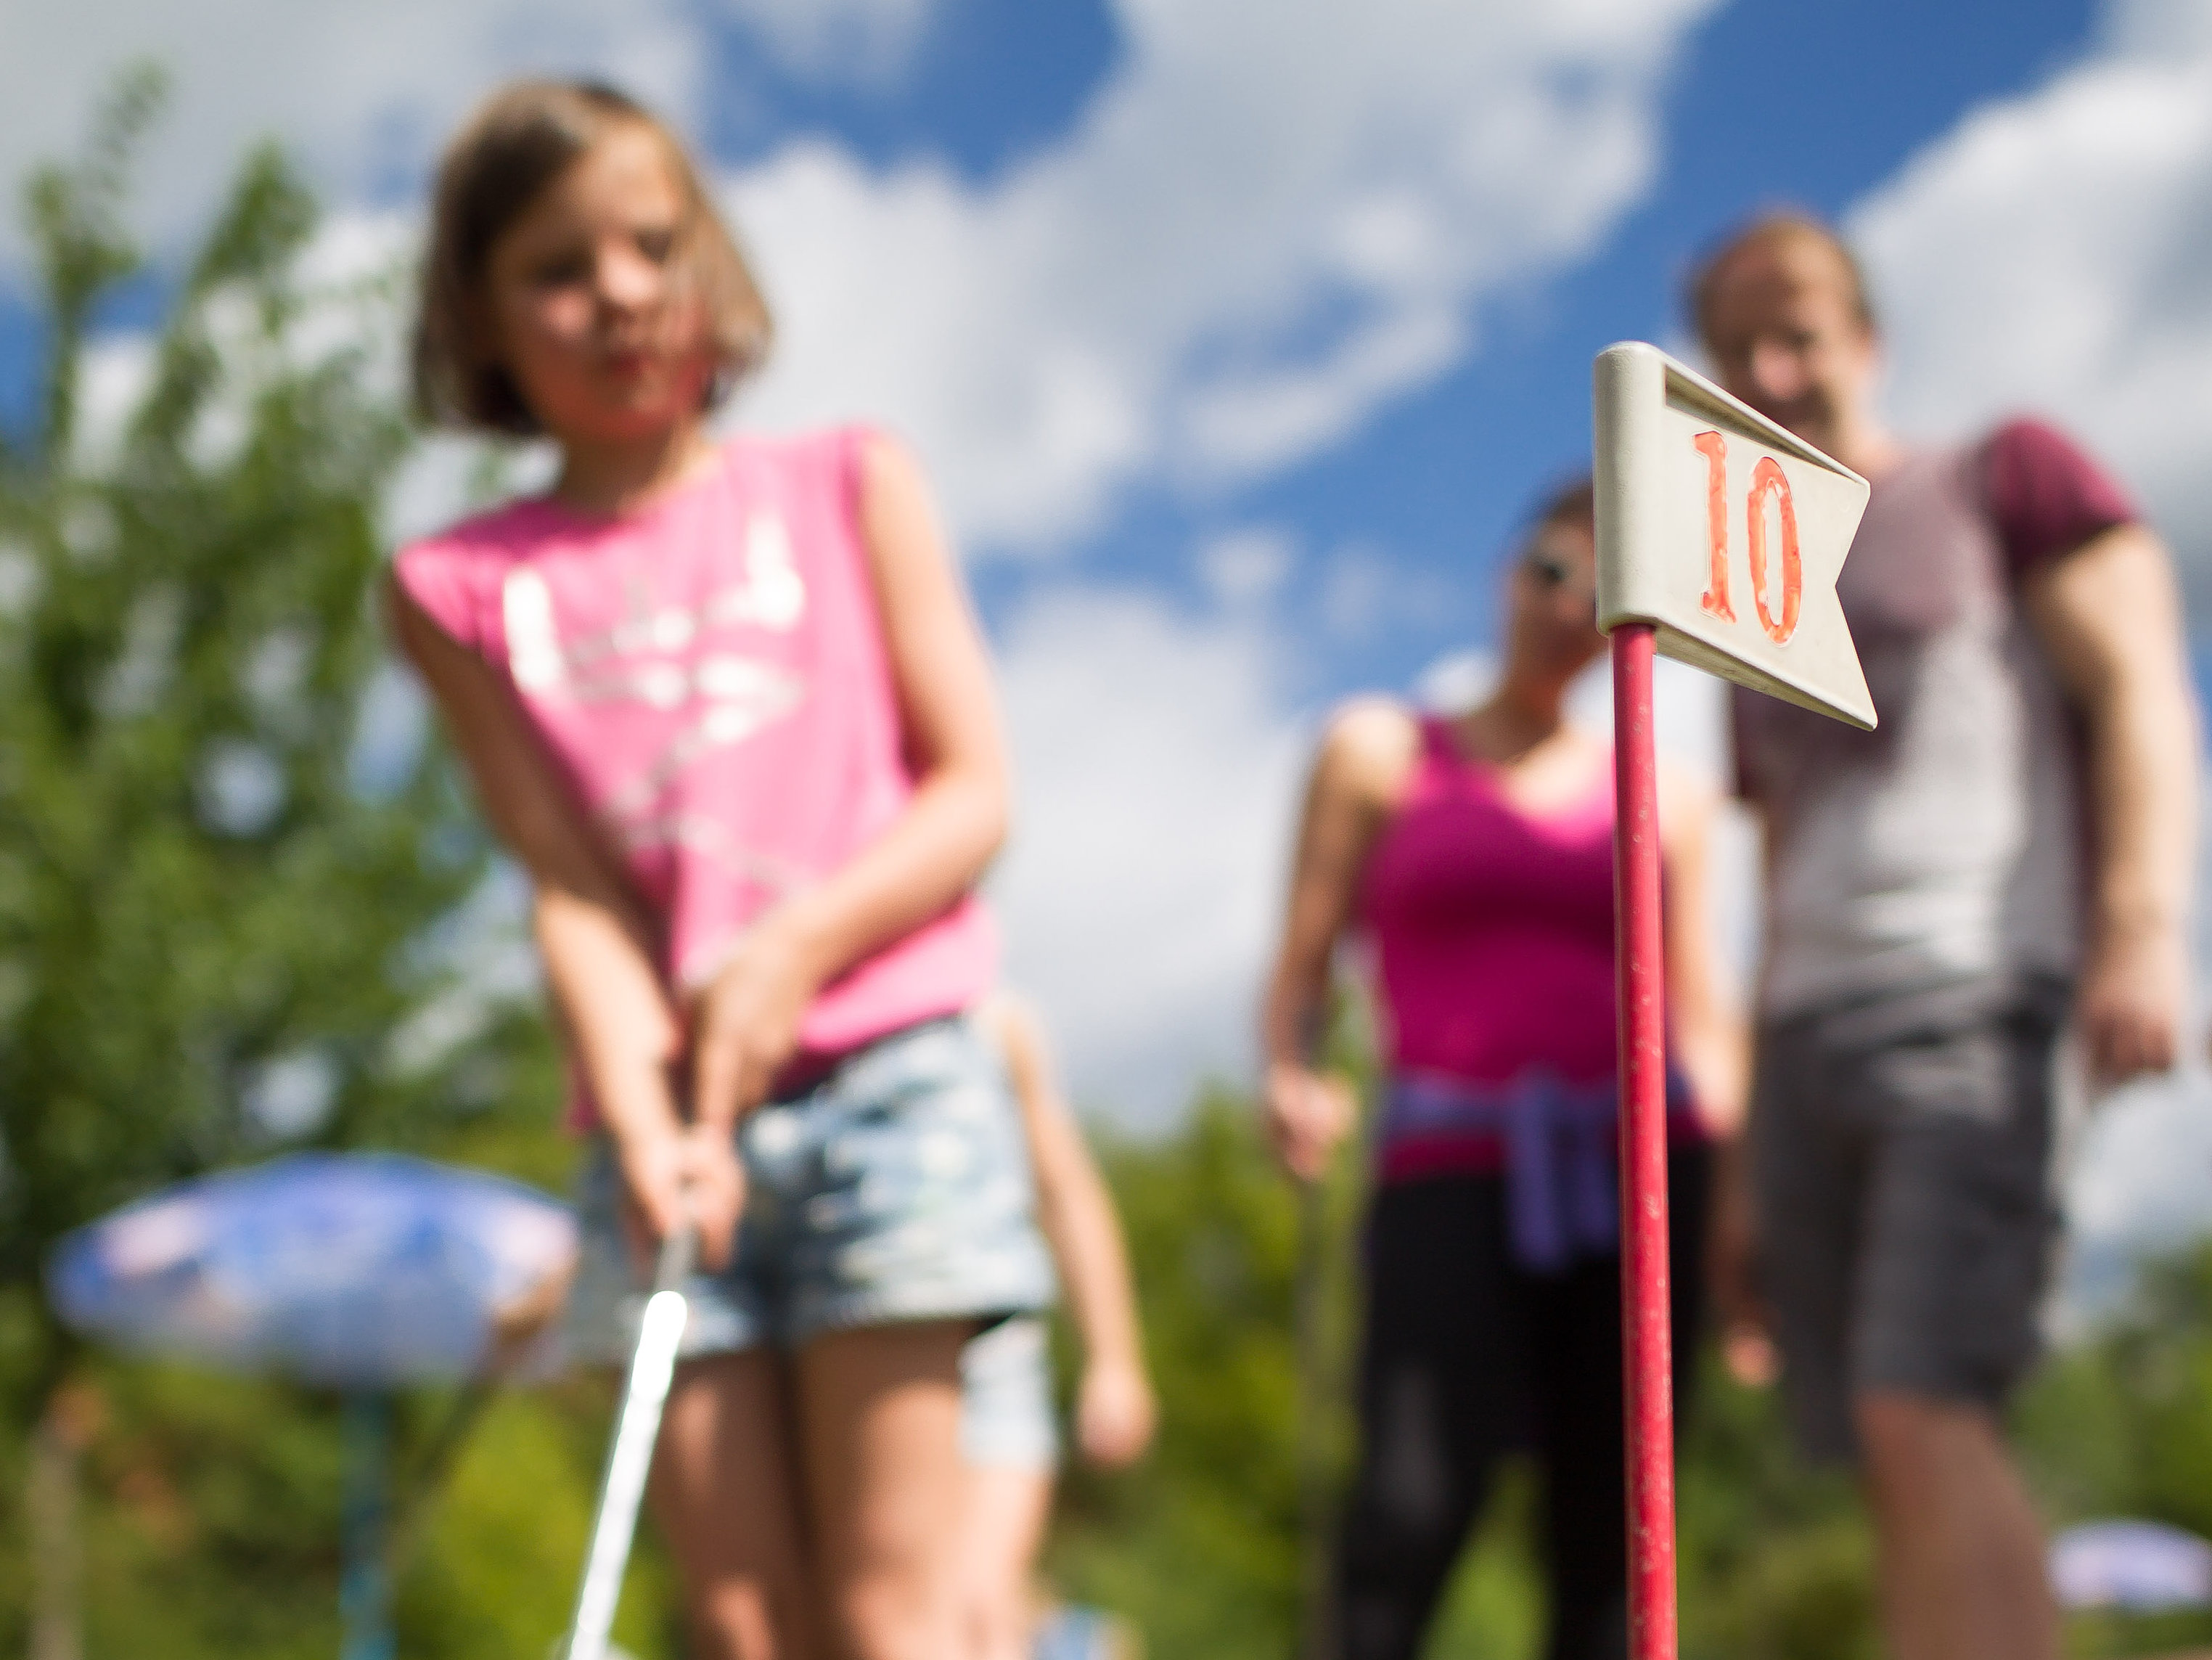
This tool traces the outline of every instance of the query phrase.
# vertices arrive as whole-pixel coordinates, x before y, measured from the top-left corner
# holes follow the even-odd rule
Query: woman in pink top
[[[593,85],[526,82],[495,94],[449,148],[439,179],[415,363],[418,401],[434,421],[553,439],[562,463],[553,488],[402,550],[395,563],[394,626],[438,701],[495,827],[534,879],[536,935],[572,1066],[572,1119],[592,1138],[580,1195],[586,1244],[569,1318],[586,1353],[619,1353],[644,1247],[687,1218],[701,1231],[702,1263],[653,1475],[653,1501],[684,1575],[696,1652],[730,1657],[949,1655],[959,1648],[959,1514],[968,1477],[958,1450],[960,1351],[981,1324],[1045,1303],[1050,1273],[1033,1224],[1020,1128],[995,1056],[965,1018],[994,976],[992,928],[970,891],[1003,834],[1007,784],[983,645],[914,462],[893,442],[863,430],[713,442],[704,417],[766,350],[769,319],[739,255],[670,133],[622,95]]]
[[[1374,1192],[1365,1243],[1366,1316],[1359,1399],[1363,1451],[1336,1557],[1329,1652],[1352,1660],[1411,1660],[1502,1454],[1530,1447],[1543,1469],[1553,1660],[1616,1660],[1626,1653],[1626,1573],[1616,1156],[1612,768],[1609,746],[1565,722],[1563,696],[1603,646],[1594,623],[1594,527],[1586,483],[1546,503],[1511,573],[1502,679],[1486,702],[1457,719],[1429,718],[1380,701],[1348,707],[1326,734],[1305,803],[1285,935],[1264,1010],[1267,1124],[1285,1165],[1302,1180],[1317,1179],[1352,1117],[1348,1093],[1313,1057],[1339,939],[1355,931],[1367,949],[1388,1084],[1371,1130]],[[1673,1061],[1673,1213],[1678,1399],[1686,1394],[1694,1351],[1711,1131],[1736,1122],[1743,1075],[1740,1029],[1717,994],[1704,925],[1704,800],[1671,778],[1662,784]]]

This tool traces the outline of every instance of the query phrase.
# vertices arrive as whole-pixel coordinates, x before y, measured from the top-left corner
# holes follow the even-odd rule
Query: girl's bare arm
[[[508,684],[477,655],[453,640],[394,582],[387,598],[394,635],[431,691],[476,785],[482,806],[502,842],[527,870],[534,885],[534,927],[554,1002],[608,1128],[618,1145],[633,1195],[656,1234],[673,1225],[686,1179],[707,1184],[696,1206],[711,1260],[722,1260],[735,1202],[720,1191],[727,1176],[690,1170],[672,1080],[684,1044],[681,1026],[654,970],[652,936],[643,914],[557,775]]]
[[[869,439],[863,447],[860,514],[890,664],[916,787],[904,813],[883,836],[823,883],[781,903],[759,919],[702,1000],[696,1056],[697,1102],[702,1116],[725,1122],[763,1100],[775,1073],[793,1050],[799,1018],[817,989],[847,968],[943,912],[974,886],[1002,842],[1007,820],[1008,777],[995,696],[981,634],[947,548],[919,466],[889,440]]]
[[[1018,1000],[1000,994],[987,1006],[986,1015],[1006,1058],[1028,1140],[1039,1223],[1054,1258],[1084,1353],[1084,1378],[1078,1406],[1078,1436],[1086,1456],[1116,1466],[1137,1456],[1151,1438],[1156,1410],[1145,1367],[1135,1293],[1124,1240],[1111,1196],[1057,1083],[1043,1031],[1030,1010]]]

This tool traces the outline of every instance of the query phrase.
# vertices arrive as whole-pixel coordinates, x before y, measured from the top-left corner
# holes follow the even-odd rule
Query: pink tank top
[[[1610,1077],[1615,1067],[1612,787],[1609,769],[1601,769],[1583,797],[1559,812],[1534,816],[1507,799],[1495,768],[1461,754],[1446,722],[1422,720],[1419,757],[1402,800],[1370,854],[1358,905],[1376,961],[1391,1067],[1487,1086],[1508,1083],[1534,1066],[1574,1083]]]
[[[1530,1261],[1547,1264],[1577,1241],[1601,1245],[1610,1237],[1616,1066],[1612,769],[1601,767],[1584,795],[1559,810],[1534,815],[1510,800],[1495,767],[1462,754],[1446,722],[1424,718],[1418,760],[1401,802],[1370,853],[1358,903],[1376,974],[1391,1087],[1375,1128],[1378,1180],[1506,1171],[1513,1178],[1516,1244]],[[1676,1137],[1698,1134],[1686,1087],[1670,1079],[1669,1104]]]
[[[511,678],[524,708],[585,810],[623,857],[636,892],[665,927],[664,976],[679,995],[708,982],[751,920],[776,899],[835,872],[901,815],[914,790],[858,513],[860,430],[845,429],[787,439],[739,437],[724,446],[716,465],[631,516],[587,518],[544,499],[521,501],[403,549],[395,561],[398,580],[434,622]],[[829,1059],[916,1021],[960,1010],[982,994],[995,974],[996,937],[981,904],[970,896],[825,986],[803,1017],[802,1063]],[[593,1116],[578,1084],[580,1116]]]

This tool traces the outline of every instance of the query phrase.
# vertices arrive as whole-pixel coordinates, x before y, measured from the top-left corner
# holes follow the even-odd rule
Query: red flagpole
[[[1623,1312],[1631,1649],[1632,1660],[1678,1660],[1666,1116],[1666,1073],[1662,872],[1652,708],[1655,629],[1647,623],[1616,626],[1611,635],[1617,805],[1615,845],[1617,988],[1620,1035]]]

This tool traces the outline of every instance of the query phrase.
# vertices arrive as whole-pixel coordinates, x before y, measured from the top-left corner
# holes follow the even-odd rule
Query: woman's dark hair
[[[612,130],[641,127],[659,139],[686,207],[672,265],[702,304],[718,362],[708,401],[716,402],[764,359],[772,337],[771,319],[747,265],[679,143],[664,124],[628,95],[596,82],[528,80],[510,83],[487,99],[448,146],[439,168],[412,349],[412,393],[417,413],[432,423],[532,436],[541,429],[507,369],[484,350],[479,319],[483,278],[494,245],[545,186]]]
[[[1592,476],[1583,474],[1559,483],[1540,500],[1523,522],[1522,538],[1553,525],[1568,524],[1595,526],[1595,486]]]

